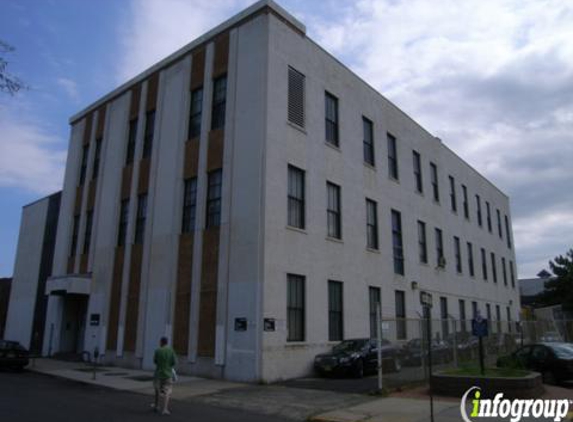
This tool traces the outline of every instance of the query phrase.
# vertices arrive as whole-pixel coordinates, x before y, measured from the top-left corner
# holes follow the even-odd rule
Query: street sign
[[[422,306],[426,306],[430,308],[432,307],[432,294],[429,293],[424,291],[420,291],[420,304],[421,302]]]
[[[488,335],[488,320],[480,317],[478,317],[472,320],[472,335],[478,337],[487,337]]]

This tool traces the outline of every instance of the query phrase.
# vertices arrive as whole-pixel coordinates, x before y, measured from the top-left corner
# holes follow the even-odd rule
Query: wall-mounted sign
[[[235,318],[235,322],[234,327],[235,331],[246,331],[247,329],[247,319],[245,318]]]
[[[100,324],[100,314],[90,314],[90,323],[89,321],[90,326],[99,326]]]
[[[275,327],[275,319],[273,318],[265,318],[264,321],[264,331],[269,332],[274,332],[276,328]]]

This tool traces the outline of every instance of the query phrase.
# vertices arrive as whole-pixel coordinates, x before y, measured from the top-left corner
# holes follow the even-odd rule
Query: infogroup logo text
[[[531,399],[503,399],[503,393],[497,393],[493,399],[481,399],[481,390],[477,385],[467,390],[462,397],[460,405],[460,412],[464,422],[470,422],[480,420],[477,418],[496,418],[509,419],[510,422],[518,422],[525,417],[543,418],[547,420],[552,417],[554,422],[560,422],[568,414],[570,403],[568,399],[553,400]],[[471,412],[469,417],[466,410],[466,406],[468,398],[472,392],[474,393],[471,402]]]

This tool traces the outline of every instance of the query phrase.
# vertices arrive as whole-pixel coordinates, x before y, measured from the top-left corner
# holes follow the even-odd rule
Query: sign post
[[[432,359],[431,344],[432,340],[431,325],[431,319],[432,297],[430,293],[424,291],[420,291],[420,301],[422,306],[424,310],[424,314],[426,319],[426,330],[428,357],[428,374],[429,384],[430,406],[430,418],[431,422],[434,422],[433,396],[432,385]]]
[[[379,301],[376,306],[377,333],[377,346],[378,378],[378,390],[380,394],[382,391],[382,324],[381,309],[381,305]]]
[[[485,375],[484,353],[483,346],[483,337],[488,336],[488,323],[486,319],[482,318],[481,314],[478,312],[472,321],[472,335],[478,337],[479,343],[479,358],[481,374],[482,376]]]

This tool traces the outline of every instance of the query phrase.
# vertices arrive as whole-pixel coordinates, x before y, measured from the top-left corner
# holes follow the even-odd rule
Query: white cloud
[[[126,26],[120,30],[121,48],[122,52],[117,73],[117,82],[123,83],[193,40],[246,6],[254,1],[242,0],[199,0],[195,1],[181,0],[133,0],[128,8],[128,12]]]
[[[0,138],[0,186],[24,189],[40,195],[44,195],[61,189],[65,165],[66,151],[57,149],[62,144],[62,140],[50,134],[50,132],[37,123],[20,117],[0,107],[0,126],[2,134]]]
[[[533,276],[553,257],[572,247],[573,231],[569,222],[573,216],[567,210],[573,209],[573,195],[569,186],[573,178],[573,143],[570,138],[573,131],[573,40],[573,5],[561,0],[469,0],[465,1],[445,0],[439,2],[424,0],[361,0],[352,8],[346,8],[340,13],[327,13],[328,17],[317,15],[305,17],[310,35],[351,67],[368,82],[451,147],[511,197],[520,277]]]
[[[76,82],[68,78],[60,77],[56,81],[59,86],[63,89],[71,100],[76,103],[79,101],[79,94],[78,87]]]

